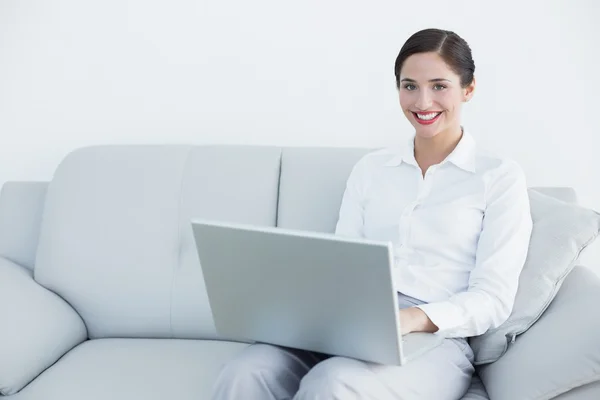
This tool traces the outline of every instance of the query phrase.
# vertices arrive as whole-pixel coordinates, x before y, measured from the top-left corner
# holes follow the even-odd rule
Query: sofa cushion
[[[196,218],[270,226],[275,226],[276,217],[281,150],[279,148],[238,146],[205,146],[192,148],[183,177],[179,221],[179,263],[173,274],[172,304],[171,319],[173,334],[180,338],[209,339],[222,337],[216,333],[208,300],[190,220]]]
[[[31,271],[0,256],[0,395],[10,395],[19,391],[43,371],[54,363],[68,351],[86,339],[86,330],[82,320],[73,309],[58,296],[38,284],[33,280]]]
[[[275,225],[280,149],[242,146],[117,145],[89,147],[77,150],[68,155],[58,167],[47,191],[35,270],[35,279],[67,300],[80,314],[88,327],[90,338],[115,337],[214,337],[215,331],[191,231],[190,219],[194,217],[238,220],[242,222]]]
[[[182,400],[209,399],[213,384],[222,365],[247,345],[237,343],[217,341],[166,339],[98,339],[85,342],[71,351],[28,386],[10,400],[58,399],[63,400],[130,400],[134,399],[155,400],[173,399]]]
[[[576,191],[570,187],[552,187],[536,186],[531,188],[531,189],[548,196],[565,202],[571,204],[577,204],[579,200],[578,199]]]
[[[600,398],[600,387],[592,383],[600,381],[600,321],[594,308],[600,303],[600,279],[588,269],[578,266],[569,274],[554,300],[538,321],[514,343],[502,357],[496,362],[478,367],[479,373],[491,398],[497,400],[531,399],[548,400],[564,394],[565,398],[580,398],[566,394],[570,392],[585,394],[582,398]],[[579,387],[583,389],[574,390]]]
[[[38,282],[62,296],[79,312],[86,324],[91,338],[110,336],[140,336],[171,337],[170,314],[171,284],[178,253],[178,222],[177,218],[182,175],[190,148],[186,146],[100,146],[79,149],[67,155],[58,167],[48,187],[39,241],[37,260],[34,276]]]
[[[357,161],[370,150],[362,148],[320,148],[301,147],[297,148],[284,148],[282,152],[280,187],[277,225],[284,228],[333,233],[338,219],[341,202],[349,174]]]
[[[533,225],[533,229],[527,258],[519,280],[519,285],[512,313],[506,322],[480,336],[471,338],[470,342],[475,354],[475,363],[479,365],[497,361],[506,351],[509,343],[532,326],[540,317],[555,297],[565,278],[576,263],[581,252],[594,241],[600,232],[600,214],[594,211],[574,204],[570,204],[545,195],[530,188],[529,194]]]

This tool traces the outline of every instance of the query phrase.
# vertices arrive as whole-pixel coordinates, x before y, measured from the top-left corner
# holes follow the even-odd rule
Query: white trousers
[[[445,339],[441,345],[401,367],[375,364],[344,357],[332,357],[317,353],[263,344],[251,345],[223,367],[214,386],[212,400],[352,400],[356,399],[391,400],[460,400],[468,390],[474,370],[473,353],[465,339]],[[415,299],[401,295],[399,297],[401,308],[422,303]]]

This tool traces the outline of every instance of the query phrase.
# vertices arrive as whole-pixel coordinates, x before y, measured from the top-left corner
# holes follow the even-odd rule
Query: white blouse
[[[532,227],[526,180],[521,168],[515,162],[479,152],[471,135],[465,131],[457,147],[442,163],[430,167],[424,177],[414,157],[414,136],[404,148],[381,150],[367,154],[354,167],[348,179],[335,234],[393,242],[395,251],[394,286],[397,291],[429,303],[419,306],[439,329],[436,333],[445,337],[466,337],[480,335],[506,321],[512,311],[520,274],[526,258]]]

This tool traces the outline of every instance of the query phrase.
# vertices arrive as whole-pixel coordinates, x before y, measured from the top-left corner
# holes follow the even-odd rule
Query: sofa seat
[[[138,399],[151,400],[175,399],[180,400],[196,400],[209,399],[211,388],[222,365],[248,344],[207,340],[159,339],[97,339],[86,341],[69,352],[55,364],[17,394],[8,397],[12,400],[46,399],[67,400],[134,400]]]
[[[12,400],[48,399],[73,400],[85,399],[90,400],[132,400],[136,399],[153,400],[175,399],[180,400],[209,400],[211,388],[223,364],[248,344],[224,341],[169,339],[96,339],[86,341],[69,352],[19,393],[9,397]],[[475,377],[468,393],[462,400],[487,400],[488,396],[479,378]]]

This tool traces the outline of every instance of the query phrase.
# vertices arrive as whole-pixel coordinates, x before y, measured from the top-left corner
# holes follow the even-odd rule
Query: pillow
[[[476,337],[472,337],[469,341],[474,352],[476,365],[491,363],[499,359],[507,350],[509,345],[536,322],[553,300],[564,280],[576,263],[580,254],[600,233],[600,214],[590,209],[564,202],[543,194],[533,189],[528,189],[533,226],[527,258],[521,274],[513,310],[507,321],[500,326]]]
[[[61,298],[38,284],[32,277],[32,272],[0,256],[0,396],[9,396],[19,391],[72,348],[87,339],[86,327],[77,313]]]

